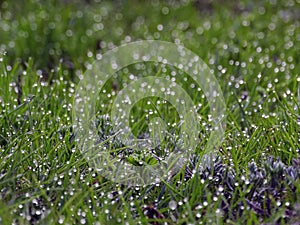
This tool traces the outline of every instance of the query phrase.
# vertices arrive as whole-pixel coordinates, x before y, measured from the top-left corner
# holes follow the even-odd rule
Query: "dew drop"
[[[59,220],[58,221],[59,224],[63,224],[65,217],[64,216],[60,216]]]
[[[171,210],[175,210],[177,207],[177,202],[173,200],[172,199],[169,203],[169,207]]]

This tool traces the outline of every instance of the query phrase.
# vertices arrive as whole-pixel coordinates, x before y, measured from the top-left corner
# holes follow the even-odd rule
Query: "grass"
[[[14,5],[8,1],[0,1],[0,117],[0,224],[216,224],[297,224],[300,220],[300,181],[299,147],[300,143],[299,116],[300,26],[299,19],[300,1],[246,1],[225,3],[205,1],[148,1],[144,3],[137,1],[46,1],[31,0]],[[78,83],[82,75],[92,62],[113,47],[129,42],[144,39],[154,39],[180,43],[195,52],[213,69],[223,91],[227,109],[227,120],[224,140],[217,150],[219,157],[213,164],[198,170],[196,156],[175,175],[157,184],[138,187],[130,187],[114,183],[99,174],[83,156],[72,127],[72,115],[74,95]],[[140,78],[150,75],[161,77],[171,77],[174,70],[177,74],[176,80],[187,92],[198,106],[200,140],[195,152],[200,155],[210,134],[209,107],[203,93],[191,87],[192,79],[177,69],[167,66],[144,63],[119,71],[117,78],[110,79],[105,86],[98,106],[101,113],[96,121],[99,129],[99,140],[106,149],[126,156],[131,149],[115,139],[110,121],[102,116],[109,113],[116,95],[130,80],[128,75],[133,74]],[[159,97],[140,100],[131,111],[132,128],[135,135],[149,136],[148,123],[155,115],[163,118],[172,125],[166,138],[161,141],[159,148],[154,150],[160,157],[179,146],[175,134],[180,129],[178,113],[168,102],[158,105]],[[141,160],[128,155],[127,160],[134,164]]]

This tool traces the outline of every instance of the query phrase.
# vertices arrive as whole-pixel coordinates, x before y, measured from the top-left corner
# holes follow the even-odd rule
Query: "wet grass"
[[[0,1],[0,122],[0,224],[202,224],[295,224],[299,221],[300,171],[299,155],[300,137],[299,87],[300,55],[300,1],[229,2],[225,3],[205,1],[148,1],[144,3],[137,1],[51,1],[44,2],[33,0],[14,5],[8,1]],[[140,187],[129,187],[113,183],[96,172],[82,155],[76,143],[72,125],[72,106],[77,83],[84,72],[94,60],[113,47],[139,39],[154,39],[180,43],[195,52],[213,69],[222,89],[226,103],[228,119],[226,125],[224,142],[217,148],[219,156],[215,163],[199,170],[196,166],[198,158],[194,156],[189,163],[169,179],[158,184]],[[130,81],[130,73],[140,77],[152,74],[162,77],[172,77],[172,70],[178,73],[176,81],[186,90],[199,107],[201,140],[195,151],[200,154],[209,136],[209,124],[207,102],[195,85],[191,88],[192,80],[176,69],[160,65],[144,64],[120,71],[117,78],[108,81],[99,106],[103,114],[109,112],[115,95]],[[177,112],[167,102],[157,107],[158,98],[150,98],[137,103],[131,113],[135,134],[147,135],[147,123],[156,110],[162,118],[170,119],[170,124],[178,124]],[[109,122],[101,117],[98,122],[100,126],[99,136],[109,150],[119,150],[125,148],[113,136]],[[176,148],[176,141],[171,137],[163,141],[157,153]],[[172,126],[171,133],[179,127]],[[131,163],[135,163],[135,159],[130,158]]]

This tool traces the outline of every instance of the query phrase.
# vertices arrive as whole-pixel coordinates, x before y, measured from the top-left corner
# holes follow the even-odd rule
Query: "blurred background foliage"
[[[268,51],[270,58],[278,59],[284,54],[294,55],[295,64],[299,64],[300,48],[294,43],[300,40],[299,24],[300,14],[300,6],[299,1],[238,1],[182,0],[178,1],[172,0],[160,1],[156,0],[146,1],[131,0],[127,1],[73,0],[66,0],[62,1],[52,0],[46,1],[37,0],[19,1],[0,1],[0,49],[7,51],[11,63],[16,60],[20,62],[28,61],[29,56],[33,58],[37,67],[47,70],[53,69],[62,61],[67,69],[82,69],[89,57],[94,57],[98,53],[102,53],[113,47],[126,42],[142,39],[155,39],[181,43],[201,56],[205,61],[213,57],[219,61],[231,59],[245,61],[250,57],[255,57],[259,53],[251,50],[261,47],[264,52]],[[251,51],[249,56],[243,52]]]

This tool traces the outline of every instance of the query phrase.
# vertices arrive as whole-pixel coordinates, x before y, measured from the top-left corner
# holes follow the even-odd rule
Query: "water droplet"
[[[285,206],[290,206],[290,204],[291,203],[287,202],[286,201]]]
[[[60,216],[59,220],[58,221],[59,224],[63,224],[65,217],[64,216]]]
[[[281,206],[281,202],[279,201],[277,201],[276,205],[279,206]]]
[[[169,207],[171,210],[175,210],[177,207],[177,202],[173,200],[172,199],[169,203]]]

